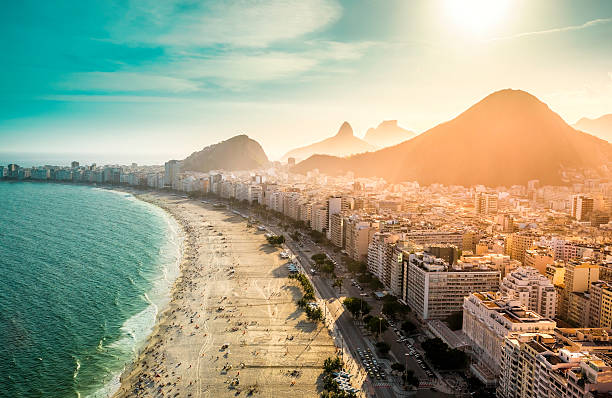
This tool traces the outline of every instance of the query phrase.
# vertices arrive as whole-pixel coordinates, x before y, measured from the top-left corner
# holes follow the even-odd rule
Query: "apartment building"
[[[520,267],[507,275],[503,278],[500,288],[500,293],[504,296],[518,301],[528,309],[534,311],[546,318],[554,318],[556,310],[556,293],[555,288],[551,281],[532,267]]]
[[[406,275],[406,295],[404,299],[421,319],[443,319],[454,313],[462,310],[464,297],[475,291],[497,291],[500,283],[500,271],[495,269],[488,265],[480,263],[466,263],[460,260],[456,265],[450,265],[443,260],[422,252],[412,253],[404,252],[403,259]]]
[[[505,338],[502,345],[501,370],[497,392],[497,397],[502,398],[594,398],[608,396],[612,389],[612,364],[610,358],[612,347],[610,343],[610,330],[600,329],[557,329],[555,335],[540,332],[511,335]]]
[[[335,213],[330,216],[330,241],[336,246],[340,248],[345,248],[345,229],[344,225],[345,221],[345,217],[343,213]]]
[[[546,272],[546,267],[554,262],[553,254],[551,250],[552,249],[540,247],[526,250],[523,264],[528,267],[535,268],[540,274],[544,275]]]
[[[571,201],[571,216],[578,221],[588,221],[593,213],[594,205],[594,199],[588,196],[579,194],[580,195],[573,195]]]
[[[357,261],[366,261],[367,259],[369,245],[372,240],[375,233],[378,232],[378,223],[367,220],[361,220],[357,217],[348,217],[346,225],[345,249],[349,257]]]
[[[502,354],[502,343],[505,338],[512,334],[531,332],[553,333],[556,326],[556,322],[528,309],[517,300],[503,297],[500,293],[486,292],[476,292],[468,295],[463,301],[463,322],[462,331],[473,343],[474,357],[478,359],[479,365],[483,365],[497,375],[501,372]],[[484,373],[479,371],[476,365],[472,370],[477,376],[485,378]]]
[[[497,213],[498,209],[498,194],[494,193],[476,192],[474,196],[474,205],[476,214],[484,215],[488,215]]]
[[[405,239],[411,241],[416,244],[424,246],[434,244],[451,244],[456,246],[463,251],[464,249],[463,233],[452,231],[428,230],[417,230],[406,233]]]
[[[382,282],[386,289],[390,290],[395,295],[401,298],[403,289],[403,268],[402,255],[401,234],[397,234],[378,232],[373,235],[371,243],[369,244],[367,261],[368,271],[374,275]]]

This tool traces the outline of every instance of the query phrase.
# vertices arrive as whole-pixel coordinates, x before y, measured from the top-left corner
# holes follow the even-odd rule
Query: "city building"
[[[442,319],[462,310],[464,297],[475,291],[497,291],[500,283],[500,271],[484,264],[459,261],[454,265],[450,265],[443,260],[422,252],[412,253],[404,252],[403,259],[406,275],[406,296],[404,300],[415,312],[421,319]]]
[[[500,288],[500,293],[505,297],[519,301],[521,305],[545,317],[551,319],[555,317],[556,307],[556,293],[555,288],[550,280],[540,273],[535,268],[529,267],[520,267],[507,275],[503,278]]]
[[[528,333],[554,333],[556,322],[524,307],[520,301],[503,297],[500,293],[486,292],[474,292],[463,299],[463,319],[462,332],[473,342],[472,347],[477,364],[472,370],[477,376],[487,379],[484,372],[478,369],[483,368],[488,369],[496,375],[502,370],[502,344],[504,339],[513,334]]]

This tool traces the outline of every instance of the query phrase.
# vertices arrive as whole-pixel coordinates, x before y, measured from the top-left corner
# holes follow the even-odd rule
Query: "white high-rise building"
[[[554,318],[556,307],[556,293],[555,288],[551,281],[545,276],[541,274],[534,267],[520,267],[504,277],[499,291],[506,297],[517,300],[525,307],[547,318]]]
[[[572,195],[571,212],[571,216],[580,221],[588,221],[590,217],[593,212],[594,204],[594,199],[590,197],[583,195]]]
[[[171,160],[165,163],[165,176],[164,180],[165,184],[173,189],[178,189],[179,179],[178,177],[180,173],[182,165],[182,162],[177,160]]]
[[[474,197],[475,210],[477,214],[483,214],[485,215],[497,213],[498,209],[498,198],[497,194],[491,193],[477,192]]]

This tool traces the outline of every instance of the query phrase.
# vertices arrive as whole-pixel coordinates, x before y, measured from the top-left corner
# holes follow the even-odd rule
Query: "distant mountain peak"
[[[368,129],[364,138],[365,141],[379,148],[382,148],[395,145],[412,138],[416,135],[414,132],[404,129],[398,125],[398,120],[384,120],[375,128]]]
[[[306,146],[294,149],[285,154],[280,160],[286,160],[290,157],[296,158],[298,161],[306,159],[315,154],[324,154],[338,156],[347,156],[359,153],[375,150],[376,147],[361,139],[355,136],[351,125],[346,121],[342,123],[336,134],[333,136]]]
[[[586,117],[581,118],[574,126],[575,128],[597,136],[610,142],[612,142],[612,114],[606,114],[593,119]]]
[[[379,129],[381,127],[398,127],[398,121],[396,120],[384,120],[378,125]]]
[[[341,137],[354,136],[354,133],[351,125],[346,121],[344,121],[338,131],[335,137]]]
[[[413,138],[396,145],[377,151],[341,159],[328,156],[315,156],[296,165],[294,172],[303,172],[316,168],[321,172],[332,175],[353,171],[357,177],[381,177],[391,182],[416,181],[422,184],[471,185],[482,184],[493,186],[523,184],[532,179],[538,179],[544,184],[556,185],[569,181],[571,171],[589,170],[598,173],[612,158],[612,144],[572,128],[557,114],[533,95],[521,90],[504,89],[490,94],[453,119],[440,124]],[[379,127],[368,130],[368,135],[377,136],[383,129]]]

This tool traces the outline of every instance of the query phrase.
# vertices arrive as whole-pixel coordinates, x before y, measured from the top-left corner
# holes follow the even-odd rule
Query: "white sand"
[[[184,257],[168,309],[159,316],[157,324],[141,355],[131,368],[124,373],[117,397],[150,396],[210,397],[247,396],[250,390],[255,390],[254,396],[275,397],[316,397],[320,389],[320,377],[324,359],[334,355],[336,351],[328,331],[322,324],[316,325],[308,320],[296,304],[302,293],[296,281],[287,278],[288,272],[276,249],[267,244],[264,235],[253,227],[248,227],[244,219],[228,211],[215,209],[199,202],[159,193],[139,195],[144,200],[157,204],[170,212],[183,227],[186,235]],[[239,386],[229,386],[234,377],[239,377]],[[229,343],[229,349],[221,350],[221,345]],[[230,365],[231,369],[223,371],[224,365]],[[142,389],[135,393],[137,386]]]

